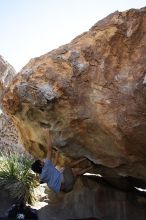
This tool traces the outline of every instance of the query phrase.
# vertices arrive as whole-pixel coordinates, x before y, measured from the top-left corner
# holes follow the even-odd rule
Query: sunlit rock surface
[[[16,74],[16,72],[14,68],[0,55],[0,97],[1,95],[3,90],[8,87],[8,86],[11,82],[13,78]]]
[[[134,9],[124,12],[116,12],[95,24],[89,31],[84,33],[76,38],[71,42],[42,56],[32,59],[14,79],[10,86],[7,89],[3,97],[3,107],[6,113],[10,115],[21,134],[22,140],[25,147],[30,153],[41,158],[45,158],[47,149],[46,142],[46,135],[43,128],[48,128],[53,138],[53,146],[57,147],[66,158],[71,158],[76,159],[83,156],[86,157],[96,165],[100,165],[104,170],[103,175],[112,177],[119,176],[129,176],[146,180],[146,140],[145,136],[146,132],[146,8],[139,10]],[[102,172],[98,169],[98,173]]]
[[[20,152],[24,151],[24,149],[23,149],[18,136],[18,132],[15,127],[12,121],[12,119],[2,113],[0,108],[0,152],[9,151],[16,151],[16,148]],[[0,107],[1,105],[1,96],[4,91],[9,85],[16,74],[16,72],[12,66],[1,56],[0,57]]]

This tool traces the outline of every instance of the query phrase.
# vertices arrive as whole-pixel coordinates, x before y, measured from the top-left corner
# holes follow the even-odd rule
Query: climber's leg
[[[74,167],[80,163],[88,159],[86,158],[82,158],[78,160],[73,162],[70,164],[69,165],[70,167]]]
[[[72,173],[73,171],[74,176],[78,176],[82,175],[87,172],[93,168],[93,166],[89,166],[91,167],[83,168],[72,168]]]
[[[65,167],[64,168],[64,169],[62,173],[63,175],[63,176],[62,191],[66,192],[70,192],[72,190],[75,183],[76,178],[73,172],[72,168],[71,168],[67,166]]]

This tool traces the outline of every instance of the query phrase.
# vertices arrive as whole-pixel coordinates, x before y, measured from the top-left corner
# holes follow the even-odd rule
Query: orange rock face
[[[67,157],[78,158],[84,156],[95,163],[110,168],[116,169],[119,175],[125,176],[129,175],[142,178],[146,180],[146,175],[145,171],[146,167],[146,98],[146,8],[139,10],[134,9],[124,12],[116,12],[110,15],[93,26],[88,32],[84,33],[76,38],[70,43],[48,53],[42,56],[31,60],[15,78],[3,96],[3,109],[9,114],[20,131],[25,148],[34,155],[40,157],[45,157],[47,148],[43,128],[48,128],[53,138],[53,146],[55,146]]]

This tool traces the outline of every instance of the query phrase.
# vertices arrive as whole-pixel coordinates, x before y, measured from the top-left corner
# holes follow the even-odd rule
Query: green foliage
[[[31,172],[30,168],[33,161],[31,158],[29,158],[22,154],[21,155],[16,153],[5,153],[0,155],[0,187],[6,190],[10,193],[11,198],[12,198],[18,201],[22,201],[27,202],[31,205],[35,199],[35,195],[34,191],[36,186],[38,186],[38,182],[35,177],[35,175]]]

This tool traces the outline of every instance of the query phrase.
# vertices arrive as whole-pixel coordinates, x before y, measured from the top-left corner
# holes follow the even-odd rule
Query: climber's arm
[[[47,155],[47,159],[51,160],[52,144],[52,141],[50,133],[49,134],[47,144],[48,148]]]
[[[47,158],[46,156],[47,159],[51,160],[51,156],[52,146],[52,140],[51,135],[48,129],[46,130],[45,128],[44,132],[46,133],[46,137],[47,151]]]
[[[59,153],[58,149],[55,155],[54,164],[55,167],[57,165],[59,158]]]
[[[51,160],[51,145],[49,143],[48,145],[47,158],[47,159]]]

